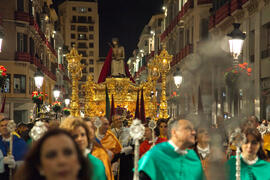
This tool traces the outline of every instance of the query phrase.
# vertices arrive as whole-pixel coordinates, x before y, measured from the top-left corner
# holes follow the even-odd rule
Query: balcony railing
[[[171,64],[170,64],[172,67],[179,62],[188,55],[192,53],[193,53],[193,46],[192,44],[188,44],[190,45],[186,45],[183,49],[181,49],[179,53],[174,56],[172,62],[171,60]]]
[[[36,58],[37,57],[32,56],[28,53],[20,52],[16,52],[15,56],[15,60],[18,61],[28,62],[32,64],[33,64],[40,69],[48,76],[52,79],[56,81],[56,75],[50,71],[49,70],[49,69],[42,64],[40,59]]]
[[[15,11],[15,15],[13,16],[15,16],[15,20],[17,20],[21,21],[30,22],[30,17],[28,13],[21,11]]]
[[[197,4],[200,5],[204,4],[208,4],[212,3],[212,0],[197,0]]]
[[[35,30],[37,31],[41,38],[45,43],[48,48],[52,53],[53,54],[57,57],[57,54],[55,50],[47,39],[45,35],[42,31],[37,23],[34,18],[35,17],[30,17],[30,25],[33,25]]]
[[[15,60],[18,61],[31,62],[30,55],[29,53],[23,52],[16,52],[15,56]]]
[[[231,14],[237,10],[242,8],[242,7],[248,0],[230,0],[232,1],[228,1],[223,5],[219,8],[215,10],[217,11],[211,16],[210,15],[210,19],[208,27],[210,29],[214,27],[214,26],[218,24],[222,21],[227,17],[231,15]]]
[[[194,7],[194,0],[188,0],[184,5],[181,11],[180,10],[176,17],[174,17],[174,18],[161,35],[160,37],[162,42],[170,33],[171,33],[178,23],[189,10],[190,9]]]
[[[261,52],[261,59],[264,59],[270,57],[270,48],[266,49],[262,51]]]

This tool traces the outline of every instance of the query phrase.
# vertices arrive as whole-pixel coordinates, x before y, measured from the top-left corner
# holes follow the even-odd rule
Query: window
[[[78,43],[78,48],[87,48],[87,47],[86,43]]]
[[[94,39],[94,35],[93,34],[89,34],[89,40],[93,40]]]
[[[34,47],[35,49],[35,44],[33,39],[31,38],[29,39],[30,45],[30,55],[33,56],[36,54],[34,53],[35,51]]]
[[[10,74],[7,74],[6,83],[5,81],[4,89],[5,94],[6,93],[10,93]]]
[[[90,73],[93,73],[94,72],[94,68],[92,67],[90,67],[89,70]]]
[[[76,16],[72,16],[72,22],[76,22],[77,19]]]
[[[86,80],[86,75],[83,75],[81,79],[81,81],[85,82]]]
[[[71,39],[75,39],[75,34],[71,34]]]
[[[149,41],[145,40],[145,46],[148,46],[148,42]]]
[[[33,90],[34,92],[35,90],[34,78],[30,77],[29,78],[29,94],[32,94]]]
[[[81,64],[85,64],[84,65],[86,64],[86,60],[85,59],[81,59],[80,63],[81,61]],[[83,53],[78,53],[81,54]]]
[[[75,46],[75,42],[71,42],[71,48],[72,48],[74,44]]]
[[[162,20],[163,22],[162,18],[159,18],[158,21],[158,26],[160,27],[162,24]]]
[[[22,33],[17,33],[17,51],[20,52],[27,52],[27,35]]]
[[[94,56],[94,51],[89,51],[89,56]]]
[[[80,13],[86,13],[87,12],[87,8],[83,7],[80,7],[79,10]]]
[[[78,26],[77,29],[78,32],[88,32],[87,26]]]
[[[94,43],[89,43],[89,48],[94,48]]]
[[[94,27],[93,26],[89,26],[89,31],[94,31]]]
[[[78,16],[78,22],[81,23],[87,23],[87,17],[85,16]]]
[[[87,73],[87,71],[86,66],[84,69],[83,67],[82,73]]]
[[[17,10],[20,11],[24,11],[24,0],[17,0]]]
[[[92,17],[90,16],[88,16],[88,23],[91,23],[92,21]]]
[[[26,77],[27,76],[23,75],[14,74],[14,93],[25,93],[26,91]]]
[[[89,64],[94,64],[94,60],[92,59],[90,59],[89,62]]]
[[[72,11],[76,11],[76,7],[72,7]]]
[[[90,8],[88,8],[88,12],[91,12],[93,10]]]
[[[83,57],[87,57],[86,51],[78,51],[79,54],[82,54]]]
[[[75,25],[71,25],[71,30],[75,30],[76,29]]]
[[[78,39],[81,40],[87,40],[86,35],[87,34],[79,34]]]

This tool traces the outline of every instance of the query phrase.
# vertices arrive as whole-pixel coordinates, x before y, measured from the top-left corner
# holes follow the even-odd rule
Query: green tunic
[[[246,164],[242,159],[242,156],[241,159],[241,180],[270,180],[270,172],[269,174],[270,167],[270,163],[263,160],[259,159],[258,160],[255,164],[251,165]],[[234,156],[227,162],[227,166],[229,173],[229,178],[227,179],[234,180],[236,179],[236,157]]]
[[[107,178],[105,173],[105,169],[103,164],[102,161],[97,158],[93,156],[89,153],[88,156],[88,158],[92,166],[92,173],[91,180],[106,180]]]
[[[155,146],[144,155],[139,161],[139,171],[143,171],[153,180],[192,180],[201,180],[205,179],[201,163],[196,153],[192,150],[188,150],[188,153],[185,155],[181,155],[175,151],[173,146],[167,142],[163,142]]]

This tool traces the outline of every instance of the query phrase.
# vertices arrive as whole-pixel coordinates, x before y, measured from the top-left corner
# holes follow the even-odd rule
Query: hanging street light
[[[58,85],[55,85],[54,90],[53,88],[53,93],[54,97],[56,100],[57,102],[58,97],[59,99],[60,93],[60,89],[59,91]]]
[[[39,91],[41,87],[42,87],[44,78],[44,75],[39,69],[35,72],[34,77],[35,84],[38,89]]]
[[[0,53],[2,50],[2,44],[4,36],[3,32],[0,30]]]
[[[239,58],[238,57],[241,53],[243,45],[243,43],[246,37],[246,34],[241,31],[240,32],[239,26],[240,28],[240,24],[238,23],[233,23],[234,29],[231,33],[230,33],[226,35],[230,38],[229,40],[230,52],[235,60]]]
[[[66,107],[68,107],[70,103],[70,100],[67,96],[64,100]]]
[[[179,68],[177,68],[173,75],[175,84],[177,88],[179,88],[182,82],[183,78],[182,76]]]

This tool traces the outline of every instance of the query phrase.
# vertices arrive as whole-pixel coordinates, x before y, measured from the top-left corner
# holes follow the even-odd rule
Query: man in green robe
[[[181,120],[174,120],[169,123],[168,131],[169,133],[169,141],[161,143],[155,146],[144,155],[139,161],[139,166],[140,180],[171,180],[175,179],[180,180],[201,180],[205,179],[202,166],[200,161],[198,157],[194,151],[186,149],[195,144],[195,131],[191,122],[187,120],[179,119]]]

